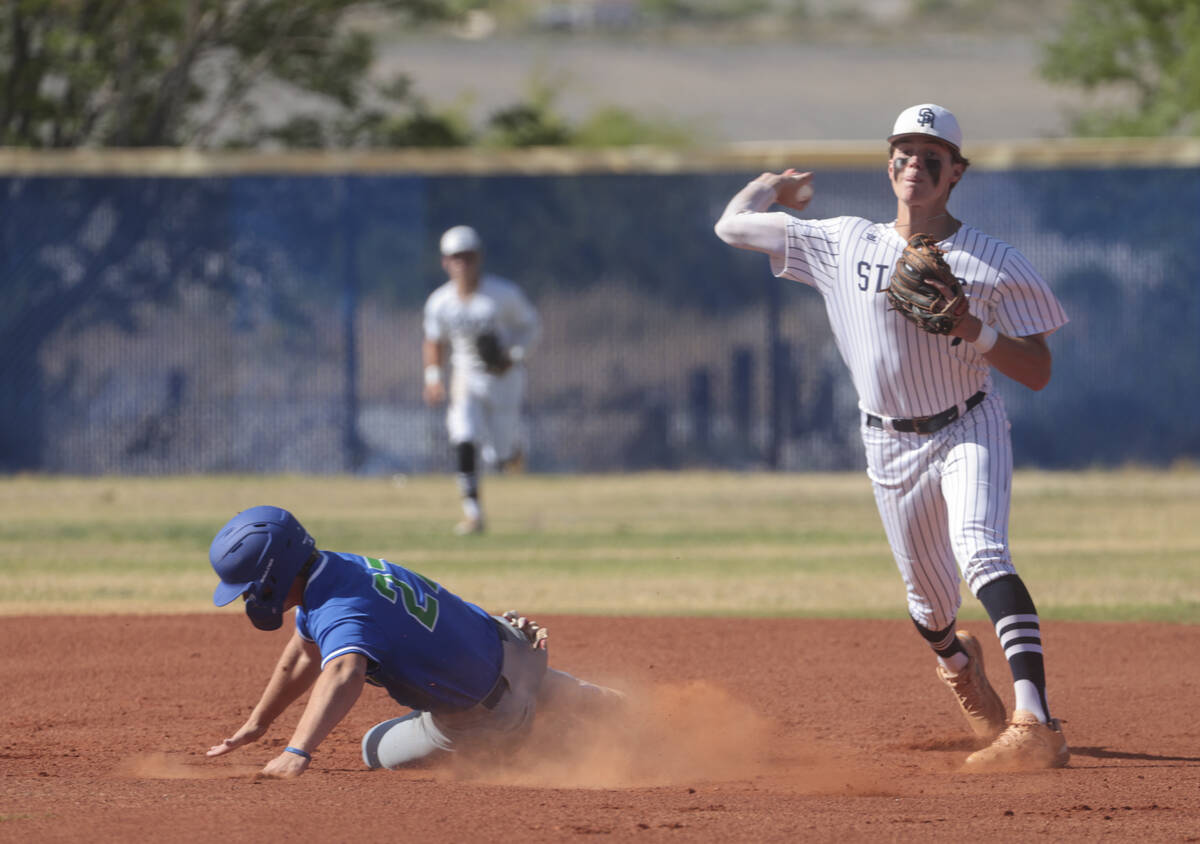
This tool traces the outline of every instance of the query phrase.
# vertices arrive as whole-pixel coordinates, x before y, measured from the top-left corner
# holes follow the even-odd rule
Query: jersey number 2
[[[378,593],[393,603],[401,597],[403,607],[407,613],[431,633],[435,628],[439,612],[439,601],[433,594],[441,588],[436,583],[421,575],[413,572],[429,589],[430,593],[426,595],[424,605],[418,604],[416,593],[410,585],[387,571],[384,563],[380,559],[366,558],[369,567],[376,570],[373,579],[373,586]]]

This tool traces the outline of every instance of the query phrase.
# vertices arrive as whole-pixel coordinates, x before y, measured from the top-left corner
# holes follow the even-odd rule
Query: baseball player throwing
[[[974,733],[985,745],[965,759],[966,770],[1016,770],[1062,767],[1070,756],[1059,722],[1051,717],[1047,697],[1040,624],[1034,602],[1012,563],[1008,540],[1012,462],[1009,424],[1001,398],[993,392],[993,368],[1036,391],[1051,380],[1051,354],[1045,338],[1067,321],[1059,302],[1024,256],[1013,247],[955,219],[947,210],[948,198],[970,164],[962,154],[962,134],[954,114],[935,104],[920,104],[902,111],[889,136],[888,177],[897,201],[896,219],[885,224],[851,216],[809,220],[769,208],[775,203],[801,211],[812,197],[811,172],[762,173],[733,197],[715,227],[719,237],[731,246],[768,253],[774,275],[813,286],[823,297],[836,343],[857,390],[868,472],[888,539],[906,587],[909,614],[937,657],[937,675],[951,688]],[[936,321],[915,325],[888,298],[892,278],[917,274],[924,258],[949,264],[943,279],[959,280],[967,298],[956,295]],[[961,604],[959,572],[994,624],[1014,681],[1015,709],[1010,720],[985,674],[980,642],[954,625]]]
[[[363,762],[370,768],[395,768],[441,752],[484,746],[493,749],[525,737],[539,706],[570,707],[578,713],[600,712],[622,703],[622,693],[584,682],[547,666],[547,630],[514,612],[495,617],[420,574],[381,559],[316,549],[314,540],[290,512],[276,507],[258,506],[235,515],[217,534],[210,547],[210,562],[220,579],[213,602],[220,607],[242,597],[248,618],[258,629],[278,630],[288,609],[296,607],[295,628],[259,701],[243,726],[206,753],[217,757],[262,737],[274,720],[311,687],[312,692],[287,747],[266,765],[262,774],[291,778],[305,772],[322,740],[354,706],[365,683],[383,687],[395,701],[414,712],[376,724],[363,736]]]
[[[539,334],[538,312],[515,284],[498,276],[482,273],[483,247],[478,233],[470,226],[455,226],[444,233],[440,242],[443,267],[450,279],[428,296],[424,311],[424,399],[432,406],[447,401],[443,372],[448,351],[452,372],[446,421],[450,443],[454,451],[464,519],[454,529],[461,535],[479,533],[485,528],[479,493],[480,462],[502,469],[518,469],[523,458],[518,439],[519,414],[526,381],[525,361]]]

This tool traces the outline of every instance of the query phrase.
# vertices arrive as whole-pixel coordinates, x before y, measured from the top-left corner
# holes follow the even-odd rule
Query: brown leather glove
[[[928,234],[915,234],[909,241],[897,263],[887,290],[887,296],[891,307],[924,331],[934,334],[950,334],[961,320],[967,315],[969,308],[966,293],[943,257],[943,252]]]
[[[548,642],[548,630],[533,620],[521,615],[515,611],[507,611],[501,616],[512,626],[525,635],[533,649],[547,650]]]
[[[487,371],[492,374],[502,374],[511,367],[512,362],[507,352],[502,346],[496,333],[487,332],[476,336],[476,350]]]

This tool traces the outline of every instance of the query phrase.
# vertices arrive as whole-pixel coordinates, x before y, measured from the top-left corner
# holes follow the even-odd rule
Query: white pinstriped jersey
[[[847,216],[821,220],[805,220],[789,216],[786,228],[786,255],[771,255],[772,270],[777,276],[812,285],[822,294],[837,346],[848,367],[863,410],[884,417],[903,418],[928,416],[957,405],[979,390],[991,391],[991,366],[968,342],[953,345],[950,337],[926,334],[899,314],[889,310],[885,293],[892,271],[907,241],[890,224],[876,223],[857,217]],[[1014,247],[964,224],[953,236],[939,244],[951,269],[964,285],[972,313],[1004,334],[1017,337],[1054,331],[1068,321],[1059,301],[1026,258]]]
[[[504,347],[520,346],[528,352],[536,341],[540,328],[537,310],[515,284],[496,275],[484,274],[474,295],[465,300],[459,296],[454,281],[447,281],[429,295],[424,310],[424,332],[427,339],[437,342],[448,341],[450,346],[450,362],[456,373],[482,373],[485,368],[477,353],[475,342],[480,333],[495,332]]]

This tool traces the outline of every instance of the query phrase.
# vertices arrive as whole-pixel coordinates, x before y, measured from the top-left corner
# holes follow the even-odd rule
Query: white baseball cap
[[[936,104],[927,103],[912,106],[906,109],[897,117],[891,135],[887,138],[890,144],[898,138],[907,135],[926,135],[934,137],[952,146],[956,151],[961,151],[962,133],[957,120],[952,112]]]
[[[468,252],[478,252],[482,250],[482,241],[475,229],[466,225],[459,225],[449,229],[441,236],[440,247],[441,255],[446,256]]]

